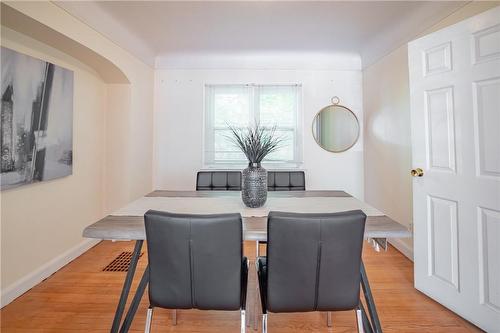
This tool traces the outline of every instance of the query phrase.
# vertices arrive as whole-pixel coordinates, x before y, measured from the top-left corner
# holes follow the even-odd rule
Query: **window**
[[[301,161],[301,135],[298,124],[300,123],[299,115],[301,85],[206,85],[205,90],[205,125],[204,148],[204,162],[207,167],[239,166],[246,165],[247,161],[243,153],[226,137],[231,135],[227,125],[243,128],[256,123],[270,129],[276,125],[276,133],[285,140],[281,148],[266,157],[264,164],[271,167],[290,167],[297,166]]]

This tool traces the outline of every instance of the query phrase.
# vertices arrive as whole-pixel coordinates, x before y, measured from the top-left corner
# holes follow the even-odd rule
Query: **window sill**
[[[249,165],[245,164],[224,164],[220,163],[222,164],[218,164],[204,165],[201,169],[201,171],[230,170],[243,170]],[[302,163],[295,163],[273,164],[266,163],[262,164],[265,169],[275,171],[273,170],[277,170],[306,171],[302,167]]]

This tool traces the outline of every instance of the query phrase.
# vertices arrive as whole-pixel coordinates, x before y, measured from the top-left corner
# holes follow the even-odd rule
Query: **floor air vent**
[[[132,252],[128,251],[125,251],[120,254],[110,263],[103,269],[103,271],[114,272],[127,272],[132,258]],[[143,255],[142,251],[139,256],[139,258]]]

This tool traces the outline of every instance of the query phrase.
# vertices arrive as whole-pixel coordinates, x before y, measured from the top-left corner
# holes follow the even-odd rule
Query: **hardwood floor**
[[[122,251],[133,251],[133,242],[113,242],[106,241],[99,244],[1,310],[1,332],[28,332],[32,333],[51,332],[108,332],[123,283],[125,272],[105,272],[101,270]],[[386,253],[376,253],[366,242],[363,255],[384,332],[481,332],[480,330],[424,295],[413,288],[413,274],[412,263],[392,247]],[[227,312],[184,310],[178,311],[177,326],[171,325],[171,314],[169,310],[155,309],[152,332],[239,332],[239,312]],[[269,333],[320,332],[356,332],[355,317],[354,312],[333,313],[333,328],[326,327],[326,313],[288,314],[269,314]],[[143,332],[147,305],[147,295],[142,301],[130,332]],[[253,260],[255,250],[253,241],[245,244],[246,255]],[[144,254],[139,261],[138,272],[142,274],[148,258]],[[253,297],[255,284],[249,286],[249,297]],[[133,289],[140,279],[137,273]],[[253,261],[250,274],[255,274],[253,268]],[[246,332],[254,332],[250,327]],[[252,275],[250,281],[255,281]]]

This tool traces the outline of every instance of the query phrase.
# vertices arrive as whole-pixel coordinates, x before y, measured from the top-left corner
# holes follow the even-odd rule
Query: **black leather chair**
[[[305,191],[305,175],[303,171],[268,171],[268,191]]]
[[[241,171],[201,171],[197,173],[196,190],[198,191],[241,191]]]
[[[241,180],[242,176],[240,171],[201,171],[197,173],[196,190],[199,191],[209,191],[213,190],[220,191],[228,190],[231,191],[241,191]],[[305,176],[304,171],[268,171],[268,191],[303,191],[306,189],[305,184]]]
[[[145,215],[145,225],[148,251],[149,289],[149,298],[150,306],[147,313],[146,332],[150,331],[153,312],[154,307],[174,309],[227,310],[241,310],[241,331],[245,332],[245,308],[247,287],[248,267],[247,257],[243,257],[242,240],[242,220],[240,214],[199,215],[177,214],[150,210]]]
[[[267,257],[259,257],[257,261],[258,276],[263,315],[262,333],[267,333],[267,312],[295,312],[356,310],[358,331],[363,331],[363,316],[360,306],[361,257],[366,216],[361,210],[347,212],[324,214],[302,214],[278,212],[270,212],[268,220],[268,240]]]

